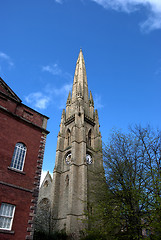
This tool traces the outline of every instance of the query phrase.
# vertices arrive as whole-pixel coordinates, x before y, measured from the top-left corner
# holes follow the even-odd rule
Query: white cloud
[[[0,58],[2,61],[6,61],[9,65],[11,68],[12,66],[13,68],[14,64],[10,57],[6,54],[2,52],[0,52]]]
[[[65,95],[69,93],[69,92],[72,88],[72,83],[65,83],[64,85],[59,88],[52,87],[49,83],[46,87],[45,90],[48,94],[55,96],[55,95],[58,96]]]
[[[95,94],[94,97],[94,104],[96,109],[99,109],[104,107],[101,102],[101,96],[97,94]]]
[[[62,0],[55,0],[55,2],[62,4]]]
[[[40,181],[40,187],[48,171],[42,169]],[[52,173],[50,172],[49,172],[51,176],[52,178]]]
[[[161,11],[160,14],[156,15],[152,14],[154,15],[149,16],[149,18],[144,22],[140,24],[141,29],[143,32],[147,32],[147,33],[153,30],[161,29]]]
[[[50,73],[54,75],[61,75],[62,74],[62,70],[59,68],[58,64],[54,64],[50,65],[44,66],[42,68],[42,71],[45,71]]]
[[[54,98],[57,105],[57,107],[61,109],[65,107],[65,105],[69,92],[70,90],[71,92],[72,87],[72,83],[65,83],[64,85],[59,88],[52,87],[49,85],[47,85],[45,91],[51,96],[53,97],[51,98]]]
[[[59,88],[56,89],[55,87],[54,92],[56,95],[65,95],[66,96],[69,92],[70,90],[71,92],[72,87],[72,83],[68,83],[70,84],[64,84],[61,88],[57,89]]]
[[[54,87],[49,84],[44,88],[44,93],[40,92],[34,92],[25,97],[27,104],[31,104],[33,108],[38,109],[45,109],[48,107],[49,103],[50,102],[55,103],[58,108],[61,109],[65,107],[65,105],[69,92],[72,88],[72,83],[65,83],[64,85],[59,88]]]
[[[55,64],[45,65],[47,66],[42,66],[42,71],[47,72],[53,75],[69,80],[72,80],[72,76],[71,74],[67,72],[63,72],[62,70],[56,62]]]
[[[148,17],[144,22],[140,24],[141,30],[145,32],[149,32],[153,30],[160,29],[161,29],[161,0],[90,0],[94,2],[95,2],[103,7],[107,9],[111,9],[124,12],[129,13],[140,10],[143,6],[147,11]]]
[[[36,93],[32,93],[25,97],[26,102],[32,104],[35,108],[42,109],[46,109],[47,106],[50,101],[51,100],[49,96],[47,96],[40,92],[34,92]]]

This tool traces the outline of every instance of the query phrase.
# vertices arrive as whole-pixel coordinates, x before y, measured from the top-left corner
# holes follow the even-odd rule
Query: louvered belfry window
[[[27,148],[26,147],[23,143],[16,143],[12,159],[11,166],[12,168],[22,171],[24,166],[24,164],[26,153]]]
[[[15,210],[15,206],[7,203],[3,203],[1,204],[0,213],[0,229],[11,230],[12,226],[13,219]]]

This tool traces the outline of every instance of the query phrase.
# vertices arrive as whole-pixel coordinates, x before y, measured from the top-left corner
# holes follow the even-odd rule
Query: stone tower
[[[60,129],[58,136],[56,154],[55,167],[53,173],[53,180],[49,187],[50,194],[51,216],[51,227],[53,231],[65,229],[67,233],[77,233],[84,227],[81,220],[85,217],[85,212],[87,209],[87,202],[92,201],[90,198],[90,172],[102,166],[102,148],[101,135],[99,129],[99,123],[97,110],[94,110],[94,103],[92,93],[89,94],[87,80],[85,64],[82,49],[80,51],[76,65],[72,91],[72,95],[69,91],[69,93],[66,104],[66,109],[63,110],[61,118]],[[40,200],[46,196],[39,196]],[[42,188],[45,187],[42,183]],[[44,183],[47,182],[45,178]]]

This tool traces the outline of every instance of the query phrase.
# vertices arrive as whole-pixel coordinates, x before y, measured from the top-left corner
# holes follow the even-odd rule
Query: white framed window
[[[12,159],[11,163],[11,167],[18,170],[22,171],[23,170],[25,158],[27,149],[25,145],[26,144],[20,143],[16,143]]]
[[[11,230],[12,226],[12,224],[14,216],[15,210],[15,206],[7,203],[1,203],[0,214],[0,229],[9,230]]]

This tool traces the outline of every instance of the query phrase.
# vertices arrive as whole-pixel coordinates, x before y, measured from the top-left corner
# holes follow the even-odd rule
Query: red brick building
[[[45,116],[23,104],[19,97],[15,94],[5,82],[0,77],[0,240],[19,240],[32,239],[33,231],[33,218],[35,214],[36,207],[39,188],[39,184],[42,166],[46,137],[49,132],[46,129],[48,117]]]

